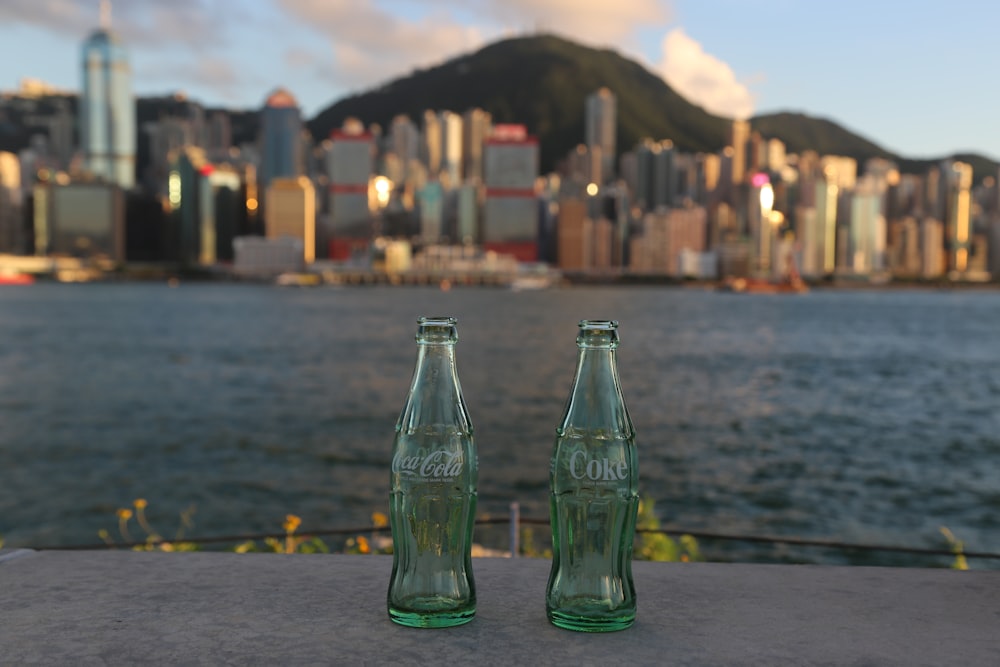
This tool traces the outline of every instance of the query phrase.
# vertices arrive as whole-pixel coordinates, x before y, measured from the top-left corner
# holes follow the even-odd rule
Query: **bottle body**
[[[619,386],[614,350],[617,346],[616,322],[581,322],[580,351],[576,375],[567,408],[557,432],[550,473],[550,516],[552,528],[553,558],[546,594],[546,607],[549,620],[558,627],[589,632],[616,631],[632,626],[636,613],[636,599],[631,567],[638,502],[638,463],[634,432]]]
[[[472,426],[463,400],[454,361],[455,325],[453,318],[421,318],[418,330],[418,359],[411,388],[396,428],[390,478],[390,523],[393,541],[393,565],[387,598],[389,615],[394,622],[413,627],[446,627],[469,622],[475,614],[476,598],[471,563],[471,548],[477,497],[477,460]]]

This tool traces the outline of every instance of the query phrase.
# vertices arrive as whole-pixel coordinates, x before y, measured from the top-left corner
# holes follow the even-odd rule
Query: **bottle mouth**
[[[615,348],[619,345],[618,322],[614,320],[580,320],[579,325],[579,332],[577,338],[578,348]]]
[[[457,328],[457,321],[456,317],[440,316],[419,317],[417,321],[418,327],[416,337],[417,343],[438,344],[456,343],[458,339]]]

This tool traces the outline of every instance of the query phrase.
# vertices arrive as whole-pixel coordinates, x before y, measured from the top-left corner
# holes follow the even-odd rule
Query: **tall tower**
[[[601,156],[601,182],[606,182],[613,177],[616,152],[617,116],[617,98],[607,87],[603,87],[586,98],[585,107],[585,142],[588,148],[592,150],[596,147],[600,149]]]
[[[729,144],[733,149],[731,178],[734,186],[743,182],[746,177],[748,164],[747,155],[747,143],[750,137],[750,123],[745,120],[734,120],[730,127],[729,140]]]
[[[269,96],[261,113],[261,129],[260,133],[261,149],[261,160],[259,174],[259,185],[265,190],[273,178],[295,178],[304,172],[304,155],[302,135],[303,125],[300,111],[296,100],[293,95],[283,88],[278,88]]]
[[[946,246],[948,250],[947,260],[948,270],[960,273],[965,273],[968,269],[972,233],[971,214],[971,191],[973,172],[971,165],[961,162],[948,160],[941,165],[942,178],[941,182],[942,200],[944,204],[944,217]]]
[[[109,0],[101,0],[101,26],[83,43],[82,56],[83,85],[80,106],[80,134],[85,168],[98,178],[128,189],[135,185],[136,123],[136,110],[131,91],[130,70],[126,51],[117,35],[111,31],[111,12]]]

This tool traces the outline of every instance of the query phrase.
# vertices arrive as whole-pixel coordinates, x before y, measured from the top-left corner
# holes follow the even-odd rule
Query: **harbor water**
[[[947,527],[971,551],[1000,552],[1000,290],[818,290],[802,295],[746,295],[667,287],[577,287],[519,292],[493,288],[370,287],[302,289],[260,285],[135,283],[75,285],[38,284],[0,288],[0,534],[7,547],[95,543],[102,528],[118,537],[115,510],[143,497],[154,529],[169,538],[179,528],[181,512],[194,508],[189,536],[279,531],[287,513],[302,517],[302,530],[367,525],[373,512],[386,512],[393,427],[406,394],[414,361],[413,330],[419,315],[452,315],[459,319],[458,367],[479,450],[479,513],[497,517],[516,501],[525,517],[548,518],[548,460],[575,366],[574,336],[579,319],[617,319],[620,323],[619,372],[637,434],[641,496],[655,501],[655,514],[665,526],[744,535],[774,535],[917,547],[946,547],[940,528]],[[858,563],[851,552],[714,542],[702,544],[711,559]]]

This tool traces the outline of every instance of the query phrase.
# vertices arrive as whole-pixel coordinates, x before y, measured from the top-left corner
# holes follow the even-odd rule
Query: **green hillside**
[[[725,145],[728,120],[708,113],[676,93],[662,78],[614,51],[590,48],[553,35],[533,35],[499,41],[435,67],[417,71],[372,90],[337,101],[310,121],[309,128],[315,138],[325,138],[349,116],[387,127],[396,114],[406,114],[418,123],[426,109],[462,112],[479,106],[492,114],[494,121],[523,123],[539,138],[542,171],[550,170],[584,139],[584,98],[604,85],[612,90],[618,98],[618,151],[631,150],[642,138],[670,139],[684,152],[716,152]],[[791,153],[806,150],[853,157],[861,164],[870,157],[894,159],[905,173],[921,173],[945,157],[923,160],[908,159],[892,153],[832,121],[796,113],[779,113],[753,117],[751,125],[766,137],[782,139]],[[973,164],[977,182],[987,175],[997,176],[997,162],[980,155],[956,156]]]
[[[427,70],[416,71],[374,90],[338,101],[308,123],[314,138],[324,138],[350,116],[385,127],[396,114],[408,114],[416,123],[426,109],[451,110],[460,113],[477,106],[491,112],[495,123],[523,122],[539,139],[543,171],[550,169],[584,139],[584,99],[602,86],[612,89],[618,98],[618,149],[628,150],[645,137],[671,139],[683,151],[716,151],[724,147],[727,120],[711,115],[681,97],[660,78],[636,63],[608,50],[596,50],[548,34],[505,40]]]

